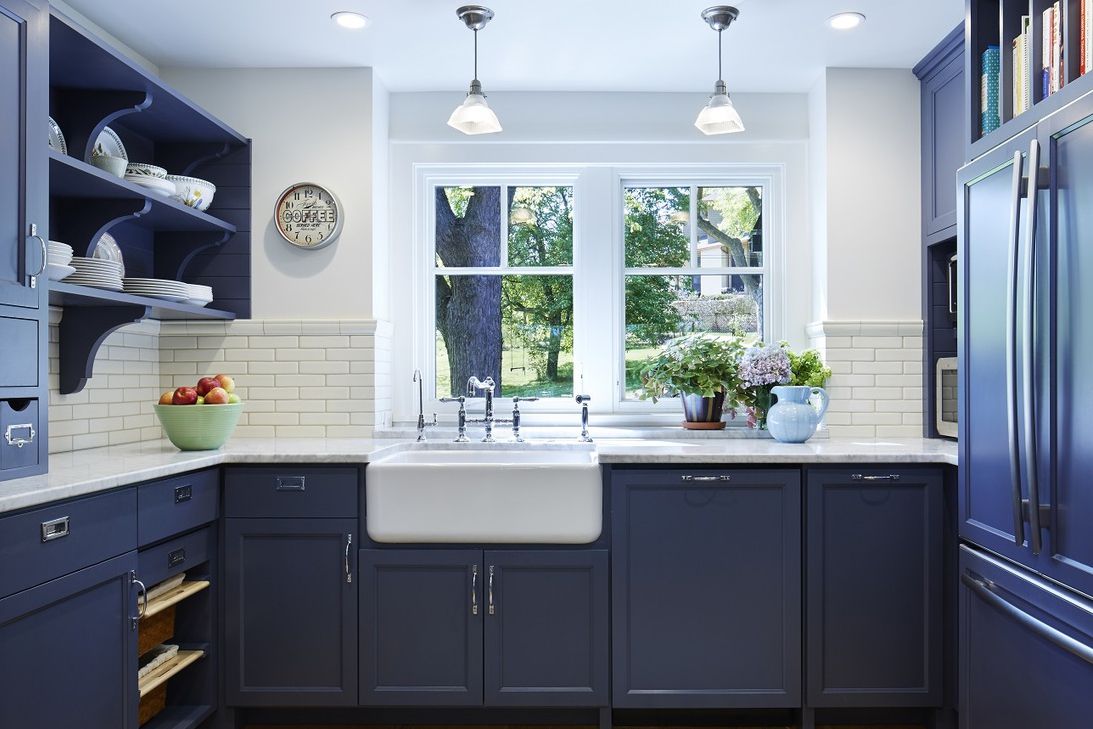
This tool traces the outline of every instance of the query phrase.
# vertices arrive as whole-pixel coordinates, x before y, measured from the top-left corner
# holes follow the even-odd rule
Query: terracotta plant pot
[[[682,424],[685,429],[702,430],[724,429],[725,424],[722,420],[723,407],[726,395],[722,392],[712,397],[704,397],[700,395],[682,395],[681,400],[684,410],[685,420]]]

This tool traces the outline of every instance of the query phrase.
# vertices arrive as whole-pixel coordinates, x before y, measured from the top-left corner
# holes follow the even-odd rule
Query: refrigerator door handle
[[[1023,515],[1019,450],[1017,400],[1018,391],[1017,376],[1017,328],[1018,276],[1020,252],[1020,213],[1023,176],[1022,172],[1023,154],[1019,149],[1013,156],[1012,190],[1007,280],[1006,329],[1006,401],[1011,488],[1015,544],[1020,547],[1024,542],[1024,519]]]
[[[1035,308],[1035,240],[1040,171],[1039,167],[1040,147],[1038,139],[1032,139],[1028,159],[1027,194],[1028,204],[1025,222],[1025,260],[1022,297],[1024,301],[1024,313],[1022,331],[1022,391],[1024,443],[1021,458],[1029,495],[1027,512],[1030,529],[1030,546],[1033,554],[1038,555],[1042,552],[1041,520],[1037,466],[1036,393],[1034,345]]]
[[[981,599],[1032,632],[1074,655],[1088,663],[1093,664],[1093,648],[1027,613],[1005,599],[992,589],[992,583],[964,572],[961,576],[961,581]]]

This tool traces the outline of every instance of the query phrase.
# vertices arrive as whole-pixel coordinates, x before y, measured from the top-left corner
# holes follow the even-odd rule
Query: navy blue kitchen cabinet
[[[814,707],[930,707],[942,704],[943,524],[943,478],[939,469],[808,469],[806,480],[806,665],[807,705]]]
[[[615,468],[611,473],[613,706],[619,708],[777,708],[801,705],[801,510],[800,471],[761,469],[631,470]]]
[[[608,705],[608,554],[606,550],[486,551],[484,564],[486,593],[485,628],[485,704],[495,706],[599,707]]]
[[[384,549],[360,551],[360,704],[384,706],[438,705],[451,706],[480,706],[483,700],[483,618],[487,610],[483,553],[479,550],[437,550]]]
[[[0,137],[0,340],[4,346],[0,359],[0,481],[45,472],[47,458],[47,308],[44,304],[48,283],[45,271],[49,233],[48,184],[48,5],[41,0],[0,0],[0,129],[6,130]]]
[[[360,699],[364,705],[396,706],[427,705],[452,706],[597,707],[608,705],[608,558],[605,550],[552,550],[378,549],[361,551],[361,676]]]
[[[966,146],[966,110],[964,79],[964,28],[962,24],[946,37],[914,70],[921,82],[923,232],[928,240],[950,238],[956,236],[957,186],[957,172],[964,162]]]
[[[313,518],[230,518],[225,520],[225,611],[224,615],[225,695],[228,706],[342,706],[357,704],[357,594],[353,542],[357,529],[357,519]]]
[[[1,0],[0,8],[0,128],[6,130],[0,141],[0,280],[0,305],[36,309],[40,307],[41,293],[45,288],[45,244],[33,235],[48,240],[48,139],[47,135],[48,97],[48,7],[38,0]]]
[[[963,545],[960,550],[960,684],[961,700],[960,725],[963,729],[1028,729],[1032,727],[1056,728],[1088,726],[1093,712],[1093,603],[987,554]]]
[[[24,729],[45,729],[61,726],[89,729],[137,729],[137,672],[136,591],[133,584],[138,555],[134,550],[0,600],[0,685],[4,694],[0,704],[0,726]]]

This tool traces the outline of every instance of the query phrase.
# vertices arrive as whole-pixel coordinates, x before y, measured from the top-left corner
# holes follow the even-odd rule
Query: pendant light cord
[[[477,38],[478,30],[474,28],[474,73],[473,78],[477,81],[477,63],[478,45]]]

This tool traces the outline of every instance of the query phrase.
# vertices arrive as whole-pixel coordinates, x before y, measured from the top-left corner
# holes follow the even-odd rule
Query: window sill
[[[652,423],[641,425],[592,425],[588,430],[594,440],[634,439],[653,440],[684,440],[742,439],[771,440],[770,432],[748,429],[742,420],[739,425],[729,422],[724,430],[687,430],[678,425],[666,425],[662,423]],[[524,426],[521,430],[522,437],[530,443],[548,441],[575,440],[580,432],[579,422],[576,418],[573,426]],[[411,439],[417,436],[416,426],[411,423],[397,423],[391,427],[376,429],[373,437],[377,439]],[[456,436],[456,427],[447,423],[426,429],[426,439],[435,442],[453,441]],[[512,442],[511,430],[508,424],[497,424],[494,428],[494,436],[498,443]],[[467,434],[472,442],[480,441],[484,427],[479,423],[467,425]],[[829,439],[828,429],[821,427],[812,438],[817,439]]]

